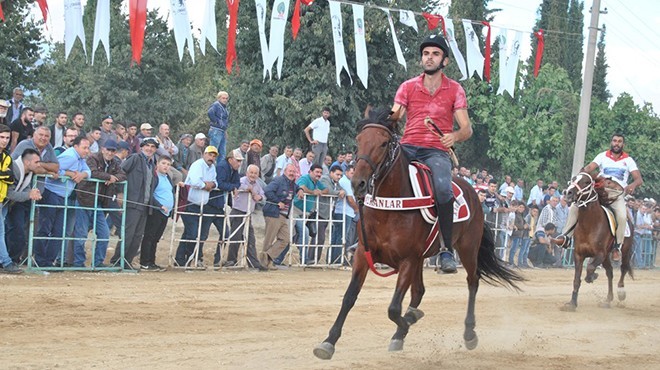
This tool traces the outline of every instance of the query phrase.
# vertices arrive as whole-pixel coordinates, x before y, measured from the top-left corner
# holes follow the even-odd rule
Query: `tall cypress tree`
[[[608,103],[611,97],[606,80],[608,67],[607,60],[605,53],[605,38],[606,28],[603,24],[599,40],[597,47],[598,49],[596,57],[593,79],[592,96],[601,102]]]
[[[564,42],[565,47],[563,51],[563,60],[561,65],[567,72],[575,91],[580,91],[582,86],[582,65],[584,53],[583,52],[583,39],[584,18],[583,14],[584,4],[581,0],[571,0],[568,12],[568,22],[566,30],[571,35],[565,35]]]

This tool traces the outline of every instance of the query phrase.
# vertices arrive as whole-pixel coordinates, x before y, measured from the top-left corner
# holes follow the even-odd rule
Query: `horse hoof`
[[[335,346],[328,342],[323,342],[315,347],[313,351],[314,355],[319,359],[328,360],[332,358],[335,351]]]
[[[465,340],[465,345],[468,350],[474,350],[478,345],[478,336],[475,334],[473,338],[469,340]]]
[[[599,305],[600,308],[611,308],[611,305],[609,301],[602,301],[604,302],[600,302]]]
[[[577,306],[572,303],[573,302],[568,302],[561,307],[560,310],[566,312],[575,312],[577,307]]]
[[[424,312],[418,308],[408,307],[407,311],[404,317],[409,324],[410,325],[414,324],[415,323],[425,316]]]
[[[619,301],[624,301],[626,298],[626,292],[623,288],[619,288],[617,292],[618,297]]]
[[[598,278],[598,274],[594,272],[594,273],[591,274],[586,276],[585,278],[585,282],[590,283],[592,283],[594,281]]]
[[[399,351],[403,350],[403,347],[404,341],[400,339],[392,339],[388,348],[388,351],[392,352],[395,351]]]

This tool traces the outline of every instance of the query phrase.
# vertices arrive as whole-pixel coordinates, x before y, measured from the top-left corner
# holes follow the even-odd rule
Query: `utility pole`
[[[586,55],[586,61],[583,85],[581,96],[577,129],[576,136],[572,169],[572,174],[576,174],[584,166],[590,110],[592,90],[595,54],[597,41],[598,23],[600,11],[600,0],[593,0],[591,12],[588,41]]]

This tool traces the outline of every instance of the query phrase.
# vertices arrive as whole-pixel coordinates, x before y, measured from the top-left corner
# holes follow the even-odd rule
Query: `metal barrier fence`
[[[657,248],[660,241],[654,240],[652,234],[635,234],[634,239],[634,250],[633,261],[635,269],[636,268],[650,269],[655,267]]]
[[[99,185],[106,181],[90,178],[83,181],[96,183],[94,194],[94,207],[81,206],[75,200],[75,194],[83,192],[82,190],[74,190],[69,197],[63,197],[63,204],[48,204],[46,198],[39,202],[31,201],[31,208],[29,222],[27,271],[119,271],[124,270],[124,234],[126,203],[124,202],[118,207],[99,207],[99,200],[106,196],[99,193]],[[121,225],[116,227],[120,232],[117,246],[120,250],[121,259],[116,266],[97,265],[94,261],[99,242],[111,242],[111,237],[99,238],[97,232],[97,222],[106,222],[104,215],[108,212],[121,212]],[[61,236],[45,235],[39,236],[35,232],[39,226],[36,219],[39,212],[43,213],[47,209],[63,210],[60,215],[56,213],[56,217],[62,217],[62,225]],[[75,252],[74,248],[68,247],[68,243],[76,241],[91,241],[91,262],[88,268],[86,263],[82,266],[73,266],[65,261],[71,258],[70,254]],[[92,238],[88,238],[88,233],[83,237],[75,237],[73,228],[75,224],[75,218],[70,215],[78,211],[92,211],[91,224]],[[50,175],[34,175],[32,182],[32,188],[37,188],[37,182],[45,183],[46,178],[54,178]],[[59,244],[59,250],[57,257],[53,259],[52,264],[48,265],[50,252]],[[126,194],[126,181],[116,183],[116,185],[124,187],[121,193]],[[37,264],[36,258],[45,258],[46,262],[42,267]],[[61,221],[57,219],[43,221],[54,222],[54,227]],[[59,180],[71,180],[65,176],[60,176]],[[38,245],[39,251],[35,251],[35,241]],[[49,186],[65,186],[50,183]],[[98,219],[100,212],[104,220]],[[102,256],[104,261],[106,256]]]

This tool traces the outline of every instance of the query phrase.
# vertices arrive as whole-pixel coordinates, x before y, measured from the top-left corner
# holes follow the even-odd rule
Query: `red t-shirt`
[[[407,122],[401,143],[424,147],[436,148],[447,151],[437,135],[430,131],[424,123],[425,118],[429,117],[433,120],[443,133],[453,132],[453,114],[460,109],[467,109],[467,102],[464,90],[460,84],[442,74],[442,81],[441,86],[432,96],[423,83],[425,73],[408,80],[401,84],[396,94],[394,101],[407,109]]]

